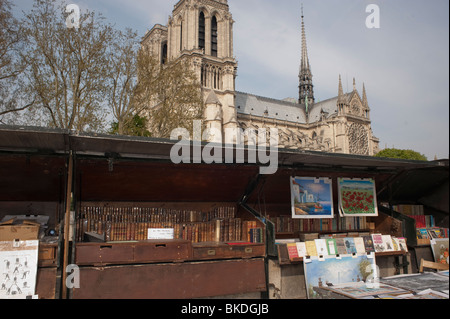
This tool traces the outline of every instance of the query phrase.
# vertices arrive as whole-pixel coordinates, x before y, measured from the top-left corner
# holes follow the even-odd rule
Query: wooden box
[[[55,267],[57,264],[57,244],[40,243],[39,246],[38,263],[39,267]]]
[[[266,291],[266,284],[264,258],[254,258],[250,259],[237,259],[233,260],[156,264],[131,265],[96,267],[80,267],[80,289],[73,289],[73,299],[187,299],[213,297],[250,293]]]
[[[166,262],[180,262],[192,259],[192,245],[190,241],[180,240],[147,240],[149,241],[135,242],[103,243],[78,243],[75,250],[76,252],[75,263],[80,266],[87,265],[108,265],[131,264]]]
[[[193,260],[204,260],[225,259],[248,258],[261,257],[265,257],[265,244],[237,244],[215,243],[198,243],[193,245]]]

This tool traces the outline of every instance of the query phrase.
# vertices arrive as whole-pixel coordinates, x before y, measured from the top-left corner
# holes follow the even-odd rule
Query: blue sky
[[[357,88],[361,91],[364,82],[366,87],[370,106],[373,132],[380,140],[380,148],[391,147],[403,149],[412,149],[426,155],[430,159],[449,158],[449,0],[442,0],[227,0],[234,19],[234,54],[239,64],[236,86],[237,90],[278,99],[298,96],[298,76],[301,52],[300,11],[303,2],[309,55],[314,79],[316,100],[323,100],[336,96],[338,91],[338,79],[341,74],[345,90],[351,90],[355,76]],[[130,27],[142,35],[156,23],[166,24],[177,0],[68,0],[82,7],[99,12],[120,28]],[[379,29],[367,29],[366,23],[368,4],[377,4],[380,9],[381,24]],[[14,4],[20,9],[29,10],[33,0],[14,0]]]

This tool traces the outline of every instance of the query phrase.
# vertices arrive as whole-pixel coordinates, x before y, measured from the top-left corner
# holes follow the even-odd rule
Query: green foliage
[[[122,134],[130,136],[134,136],[151,137],[151,133],[146,129],[147,125],[147,119],[136,114],[133,118],[125,123],[123,129],[123,133],[119,133],[119,126],[118,122],[112,122],[111,127],[110,134],[115,134],[115,135],[119,134],[122,135]]]
[[[419,153],[412,150],[403,150],[391,148],[392,149],[386,149],[380,152],[375,157],[386,158],[403,159],[407,160],[428,161],[427,157],[424,155]]]

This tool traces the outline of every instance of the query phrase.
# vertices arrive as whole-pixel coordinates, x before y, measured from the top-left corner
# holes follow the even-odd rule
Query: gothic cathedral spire
[[[302,53],[300,70],[299,77],[299,104],[305,106],[307,113],[309,107],[313,105],[315,101],[314,94],[314,87],[312,81],[312,74],[310,66],[307,47],[305,27],[304,21],[303,8],[302,4],[302,12],[301,16],[302,22]]]

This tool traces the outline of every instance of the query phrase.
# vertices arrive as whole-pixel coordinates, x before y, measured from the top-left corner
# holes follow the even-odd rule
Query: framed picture
[[[338,179],[339,209],[340,215],[344,217],[365,217],[363,216],[373,217],[378,216],[378,212],[375,181],[372,179],[361,179],[339,178]]]
[[[314,219],[318,218],[323,219],[330,218],[330,219],[334,218],[333,196],[332,191],[332,179],[324,177],[320,178],[308,177],[291,177],[291,191],[292,213],[292,218],[297,219]]]

